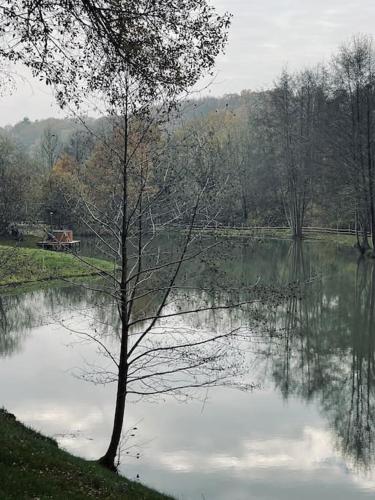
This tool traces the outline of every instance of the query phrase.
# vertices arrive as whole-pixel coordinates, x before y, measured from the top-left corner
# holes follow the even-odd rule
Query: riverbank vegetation
[[[71,254],[51,251],[35,248],[35,238],[31,237],[17,245],[13,241],[4,239],[0,241],[0,287],[22,285],[29,283],[72,278],[84,277],[100,275],[101,271],[109,273],[113,268],[113,264],[104,260],[92,258],[82,258]]]
[[[12,414],[0,409],[0,478],[0,497],[4,500],[24,500],[32,498],[43,498],[85,500],[89,498],[97,499],[116,500],[124,499],[133,500],[172,500],[172,498],[161,494],[144,486],[137,482],[130,481],[124,477],[106,470],[94,462],[90,462],[74,456],[60,449],[54,440],[26,427],[18,421]]]

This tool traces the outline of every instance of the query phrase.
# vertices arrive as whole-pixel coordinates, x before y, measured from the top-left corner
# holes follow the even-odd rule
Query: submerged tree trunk
[[[362,231],[362,236],[361,247],[364,253],[370,249],[370,246],[368,238],[368,231],[367,226],[365,226]]]
[[[362,221],[359,221],[359,230],[357,226],[356,238],[357,236],[357,245],[358,249],[363,256],[370,248],[370,246],[368,236],[368,222],[365,217]]]

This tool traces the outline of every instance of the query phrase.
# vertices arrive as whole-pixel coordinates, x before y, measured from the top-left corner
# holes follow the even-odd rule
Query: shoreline
[[[238,228],[234,229],[229,227],[217,228],[212,228],[207,229],[197,228],[193,228],[193,233],[206,237],[217,237],[239,239],[258,240],[269,240],[273,239],[294,241],[289,229],[270,228],[266,229],[246,228]],[[356,241],[356,235],[339,233],[314,232],[306,231],[303,235],[301,241],[318,241],[330,243],[355,249]],[[184,228],[174,228],[171,230],[178,232],[186,232],[189,228]]]
[[[137,481],[132,481],[121,475],[107,470],[94,461],[89,461],[71,454],[60,448],[55,440],[32,429],[19,422],[14,415],[0,408],[0,498],[12,500],[19,500],[33,498],[52,498],[56,500],[63,500],[70,498],[77,500],[84,500],[88,498],[115,500],[125,499],[132,500],[174,500],[171,496],[165,495],[143,485]]]
[[[37,237],[27,236],[20,245],[9,239],[0,239],[0,292],[10,291],[25,287],[75,279],[100,277],[101,272],[113,273],[113,263],[105,260],[89,257],[78,258],[69,253],[52,251],[36,248]],[[203,231],[195,230],[195,232],[207,237],[255,240],[260,241],[265,240],[276,239],[294,241],[287,230],[279,229],[263,231],[259,230],[250,231],[246,229],[241,230],[237,229],[222,228]],[[333,244],[343,247],[355,249],[356,239],[353,235],[317,233],[306,233],[301,241],[312,242],[321,242]],[[181,227],[178,231],[185,231]]]
[[[10,240],[0,240],[0,290],[7,290],[22,286],[69,279],[100,276],[102,272],[109,273],[113,273],[113,263],[105,260],[89,257],[78,258],[69,253],[52,251],[36,248],[33,237],[28,237],[25,241],[18,245]]]

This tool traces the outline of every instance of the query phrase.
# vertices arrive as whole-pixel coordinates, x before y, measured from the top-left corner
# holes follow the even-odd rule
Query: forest
[[[337,50],[329,64],[292,73],[284,68],[271,89],[262,91],[244,91],[219,98],[209,97],[183,100],[168,126],[155,124],[142,153],[147,156],[152,165],[155,190],[158,184],[158,165],[173,165],[173,175],[168,180],[174,187],[180,204],[189,203],[204,179],[206,183],[206,204],[211,208],[201,222],[207,224],[259,226],[288,226],[295,237],[301,237],[303,226],[349,228],[357,232],[358,248],[363,253],[375,245],[370,236],[375,234],[374,182],[375,84],[375,50],[370,36],[356,36]],[[104,205],[117,193],[107,191],[117,182],[102,183],[105,178],[115,180],[120,171],[108,145],[115,149],[121,141],[118,121],[113,117],[92,119],[83,117],[66,119],[49,119],[32,122],[27,118],[18,124],[1,129],[0,198],[1,232],[5,232],[10,223],[50,222],[51,214],[56,225],[80,226],[76,197],[83,189],[97,203]]]

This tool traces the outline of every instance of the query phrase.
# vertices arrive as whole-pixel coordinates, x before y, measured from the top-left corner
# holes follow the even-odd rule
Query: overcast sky
[[[226,10],[234,14],[226,54],[218,59],[215,80],[209,90],[205,90],[204,94],[221,95],[226,93],[239,92],[243,89],[252,89],[257,90],[269,87],[284,65],[294,69],[329,60],[330,56],[341,43],[357,33],[365,33],[373,35],[375,30],[375,0],[211,0],[221,13]],[[54,116],[63,116],[56,108],[49,90],[26,75],[25,81],[19,83],[17,91],[11,96],[0,97],[0,125],[13,124],[27,116],[32,120]]]

